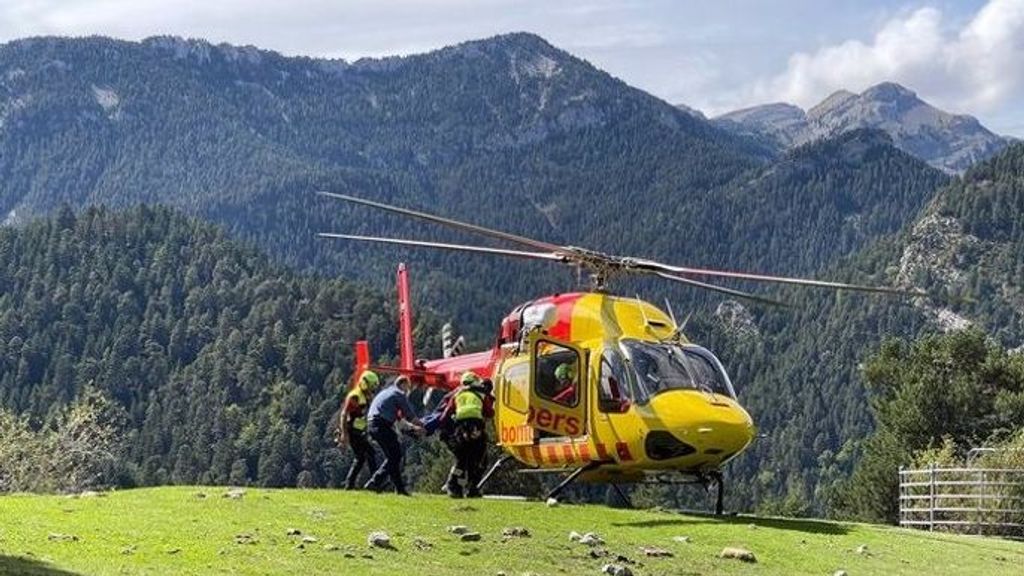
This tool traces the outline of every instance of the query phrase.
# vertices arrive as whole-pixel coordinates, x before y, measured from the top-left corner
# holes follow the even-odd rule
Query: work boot
[[[482,498],[482,494],[480,490],[475,486],[468,488],[466,495],[467,498]]]
[[[452,466],[442,490],[453,498],[463,498],[463,490],[461,484],[461,479],[463,476],[463,472],[456,466]]]
[[[444,485],[442,489],[449,497],[459,499],[463,498],[463,491],[460,485],[457,483],[452,482]]]

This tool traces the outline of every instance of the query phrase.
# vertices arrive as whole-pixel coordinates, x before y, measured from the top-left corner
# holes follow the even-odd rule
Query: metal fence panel
[[[972,468],[945,468],[933,466],[925,469],[899,469],[899,517],[901,526],[930,530],[1018,537],[1024,537],[1024,469]]]

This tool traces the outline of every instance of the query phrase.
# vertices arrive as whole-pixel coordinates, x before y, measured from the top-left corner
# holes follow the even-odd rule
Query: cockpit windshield
[[[698,390],[735,399],[735,394],[726,374],[712,354],[702,348],[694,346],[683,346],[673,343],[658,343],[635,340],[623,340],[622,344],[629,357],[629,362],[637,385],[635,401],[639,403],[661,392],[668,390]]]

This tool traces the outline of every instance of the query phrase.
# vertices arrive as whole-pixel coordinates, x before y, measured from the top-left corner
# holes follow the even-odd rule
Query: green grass
[[[551,509],[541,503],[488,500],[458,501],[418,494],[414,498],[333,491],[273,490],[249,489],[241,500],[224,498],[225,488],[174,487],[116,492],[104,497],[82,498],[19,495],[0,497],[0,574],[333,574],[488,575],[504,571],[510,576],[530,572],[538,574],[599,574],[601,566],[611,560],[590,558],[588,547],[568,541],[569,531],[593,531],[605,539],[612,558],[620,554],[636,562],[632,567],[635,574],[807,574],[830,575],[841,568],[853,576],[868,574],[1007,574],[1024,572],[1024,543],[974,537],[959,537],[865,525],[741,517],[720,519],[663,512],[618,510],[597,506],[565,505]],[[756,565],[716,557],[725,546],[742,546],[757,554]],[[373,530],[388,531],[397,550],[368,549],[365,538]],[[448,525],[464,524],[484,535],[481,542],[463,543],[447,532]],[[528,527],[532,537],[502,540],[503,527]],[[645,558],[641,546],[655,546],[673,552],[672,558]],[[287,536],[289,527],[318,539],[300,550],[301,536]],[[238,535],[249,535],[254,543],[236,543]],[[689,536],[691,543],[675,543],[674,536]],[[868,554],[855,553],[860,545],[867,545]]]

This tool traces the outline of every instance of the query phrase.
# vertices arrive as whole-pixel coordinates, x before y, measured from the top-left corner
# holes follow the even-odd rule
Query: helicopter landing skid
[[[662,485],[687,485],[700,484],[707,492],[712,484],[716,486],[716,497],[714,515],[721,516],[724,512],[724,479],[721,471],[713,471],[701,473],[683,473],[681,478],[677,477],[674,478],[661,474],[649,477],[644,483]]]
[[[546,498],[549,500],[556,499],[559,494],[566,488],[573,483],[583,474],[605,464],[607,462],[597,461],[591,461],[585,465],[576,469],[553,489],[548,493]]]
[[[500,457],[491,467],[482,478],[477,485],[477,489],[482,491],[483,488],[493,475],[495,473],[507,462],[513,458],[511,455],[506,454]]]
[[[716,494],[715,515],[719,516],[723,515],[724,484],[723,476],[721,472],[715,472],[710,475],[712,480],[717,486]]]

